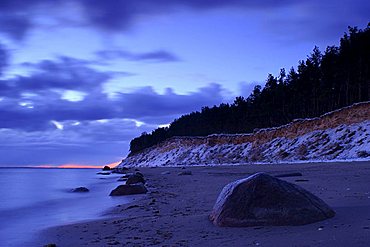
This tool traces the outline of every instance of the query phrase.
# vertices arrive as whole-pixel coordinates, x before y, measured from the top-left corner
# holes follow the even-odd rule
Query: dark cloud
[[[92,121],[102,119],[135,119],[156,125],[169,123],[174,118],[186,113],[199,109],[203,106],[217,104],[222,102],[222,87],[217,84],[212,84],[197,91],[182,95],[176,93],[169,87],[164,94],[159,94],[150,86],[136,89],[128,93],[116,93],[113,98],[102,92],[103,85],[115,75],[110,72],[101,72],[89,66],[88,61],[66,57],[60,57],[55,60],[45,60],[35,63],[26,63],[22,65],[32,71],[29,75],[16,76],[12,78],[0,80],[0,128],[22,129],[27,131],[44,130],[55,128],[51,121]],[[80,96],[76,99],[68,98],[63,94],[67,91],[71,91]]]
[[[116,72],[101,72],[87,66],[88,62],[84,60],[75,59],[67,57],[60,57],[56,60],[46,60],[36,63],[24,63],[23,66],[33,70],[32,74],[27,76],[18,76],[8,80],[0,81],[0,96],[5,96],[18,95],[23,92],[30,92],[34,93],[39,91],[43,91],[51,89],[72,90],[83,91],[88,90],[92,90],[95,88],[100,88],[102,84],[114,76]],[[0,57],[1,55],[1,49],[0,51]]]
[[[308,23],[305,27],[323,29],[327,31],[331,27],[336,27],[335,23],[340,23],[344,22],[348,25],[355,21],[358,23],[364,21],[368,21],[368,14],[370,11],[370,6],[369,1],[363,0],[324,1],[314,0],[295,1],[293,0],[281,0],[283,1],[269,0],[262,1],[256,0],[155,0],[114,0],[110,1],[92,0],[67,1],[49,0],[35,0],[31,1],[25,0],[2,0],[0,3],[0,31],[15,39],[19,39],[23,38],[29,29],[36,25],[34,21],[36,16],[50,16],[57,7],[66,6],[70,3],[69,7],[80,5],[83,19],[81,24],[91,26],[105,31],[120,32],[128,29],[134,25],[141,16],[151,16],[168,14],[187,9],[203,11],[224,8],[234,8],[240,10],[258,10],[266,12],[265,19],[270,19],[267,11],[272,10],[277,12],[282,11],[277,20],[284,22],[286,16],[283,12],[284,7],[289,7],[293,8],[298,7],[295,11],[303,14],[301,15],[293,15],[297,17],[292,22],[288,22],[288,30],[292,26],[295,31],[305,30],[304,27],[295,25],[295,21]],[[64,20],[63,24],[68,26],[68,21]],[[337,25],[337,28],[343,29],[342,25]],[[269,22],[270,26],[274,26],[274,22]],[[307,16],[310,20],[304,20]],[[317,20],[320,25],[317,27]],[[344,18],[338,18],[339,15]]]
[[[181,60],[175,55],[167,51],[163,50],[159,50],[150,52],[140,53],[135,53],[123,50],[102,50],[95,53],[99,57],[99,59],[107,60],[118,59],[122,59],[134,61],[138,61],[159,62],[176,62]]]
[[[2,75],[3,71],[8,65],[9,59],[9,55],[7,50],[5,46],[0,43],[0,76]],[[0,83],[0,92],[2,87],[1,82]]]
[[[138,16],[145,15],[154,15],[170,13],[188,8],[188,9],[199,10],[209,10],[226,7],[232,7],[240,9],[268,9],[295,3],[293,0],[284,0],[280,1],[270,0],[261,1],[255,0],[158,0],[154,1],[150,0],[143,0],[139,1],[135,0],[123,0],[109,1],[91,0],[81,2],[88,20],[96,26],[106,30],[123,30],[131,27],[131,26],[136,20]]]
[[[20,40],[24,38],[27,32],[32,26],[31,22],[31,18],[26,17],[28,16],[14,14],[16,15],[5,14],[0,12],[0,32],[4,33],[9,36],[15,40]]]

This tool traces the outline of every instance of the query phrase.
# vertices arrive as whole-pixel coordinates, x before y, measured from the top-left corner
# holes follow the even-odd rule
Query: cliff
[[[273,163],[286,162],[309,161],[352,160],[370,160],[370,102],[363,102],[328,113],[314,119],[298,119],[289,124],[274,128],[258,130],[250,134],[238,134],[234,135],[220,134],[203,137],[174,137],[154,146],[130,155],[121,162],[118,167],[143,166],[168,166],[201,165],[235,164],[254,163]]]

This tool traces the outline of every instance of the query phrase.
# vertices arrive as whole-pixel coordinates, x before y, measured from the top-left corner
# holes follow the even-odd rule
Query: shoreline
[[[49,228],[41,233],[37,238],[32,246],[40,246],[50,243],[55,243],[58,247],[69,246],[218,246],[324,246],[367,246],[370,242],[370,185],[368,181],[370,174],[370,161],[364,162],[331,163],[281,164],[274,165],[206,166],[186,167],[193,175],[177,176],[184,169],[173,167],[139,168],[147,180],[148,195],[130,196],[138,199],[128,204],[118,206],[106,213],[103,219]],[[337,214],[334,218],[311,224],[300,226],[295,226],[232,228],[222,228],[214,226],[208,219],[208,215],[211,211],[218,195],[223,187],[228,183],[261,171],[275,175],[294,172],[299,172],[304,175],[300,177],[287,177],[282,179],[299,185],[321,198],[335,210]],[[161,174],[168,171],[171,174]]]

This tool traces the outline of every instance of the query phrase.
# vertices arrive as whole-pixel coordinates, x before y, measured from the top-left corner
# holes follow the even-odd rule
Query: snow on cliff
[[[203,137],[174,137],[140,152],[130,155],[122,161],[118,167],[142,166],[140,167],[157,166],[211,165],[228,164],[269,163],[308,161],[353,160],[370,160],[370,102],[364,102],[340,109],[326,114],[318,118],[298,120],[286,125],[277,128],[263,129],[251,134],[242,134],[230,135],[220,134]]]

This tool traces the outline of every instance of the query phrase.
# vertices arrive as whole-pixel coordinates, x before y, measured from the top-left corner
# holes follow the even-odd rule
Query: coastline
[[[148,182],[149,193],[144,196],[139,195],[138,199],[131,203],[118,206],[111,210],[105,219],[49,228],[41,233],[30,246],[41,246],[48,243],[56,243],[58,247],[70,246],[222,246],[367,246],[370,242],[370,185],[368,181],[370,174],[370,161],[362,162],[330,163],[282,164],[246,165],[234,166],[186,167],[194,175],[180,176],[176,175],[184,169],[176,167],[139,168]],[[255,173],[256,172],[265,172],[275,175],[294,172],[299,172],[304,175],[300,177],[287,177],[281,179],[298,184],[321,198],[333,208],[337,214],[334,218],[324,221],[302,226],[296,226],[233,228],[222,228],[214,226],[207,218],[210,213],[218,195],[223,187],[228,183]]]

